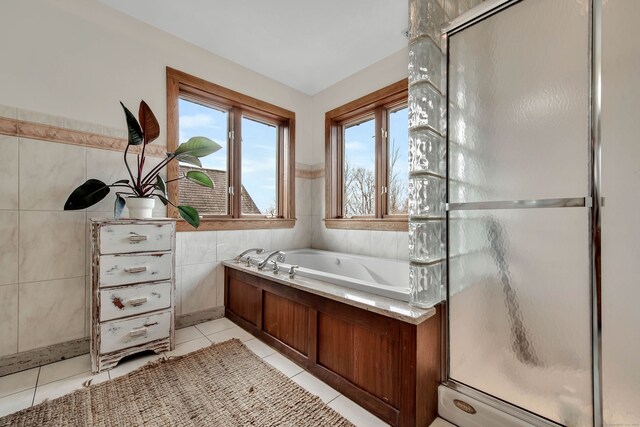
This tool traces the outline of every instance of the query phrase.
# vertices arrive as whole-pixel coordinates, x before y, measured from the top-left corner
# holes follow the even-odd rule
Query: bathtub
[[[297,276],[318,280],[406,302],[409,302],[409,266],[407,261],[402,261],[355,255],[312,249],[287,250],[284,263],[279,263],[279,271],[286,273],[291,265],[297,265],[300,267],[295,271]],[[254,256],[251,263],[257,264],[264,257]]]

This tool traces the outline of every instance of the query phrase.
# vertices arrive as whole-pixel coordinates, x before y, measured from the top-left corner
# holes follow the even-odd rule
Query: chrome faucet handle
[[[289,276],[290,280],[291,279],[295,278],[295,269],[300,267],[298,266],[300,265],[291,265],[288,272]]]
[[[278,273],[279,268],[277,262],[277,260],[272,260],[271,263],[273,264],[272,271],[274,275],[277,275]]]
[[[252,257],[250,256],[248,256],[246,260],[246,267],[251,267],[251,261]]]

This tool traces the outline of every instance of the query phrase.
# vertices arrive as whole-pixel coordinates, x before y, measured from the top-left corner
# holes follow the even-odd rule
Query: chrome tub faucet
[[[279,262],[284,262],[286,254],[284,252],[280,251],[274,251],[267,255],[262,261],[258,263],[258,268],[259,270],[263,270],[266,265],[267,265],[271,258],[277,255],[276,261]]]

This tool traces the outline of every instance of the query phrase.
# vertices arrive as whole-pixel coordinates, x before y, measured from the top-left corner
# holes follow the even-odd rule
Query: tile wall
[[[408,232],[385,231],[327,229],[323,220],[325,213],[325,178],[323,176],[310,180],[311,206],[311,247],[318,249],[384,258],[404,260],[408,260]],[[314,169],[324,168],[324,164],[314,165]]]
[[[0,357],[6,356],[88,336],[90,251],[89,218],[112,217],[114,194],[85,211],[63,211],[64,204],[71,191],[88,178],[95,178],[110,182],[126,175],[120,152],[70,144],[0,135],[0,282]],[[250,246],[261,246],[264,250],[310,247],[310,179],[296,178],[297,222],[293,229],[177,233],[177,315],[223,306],[223,293],[221,260],[228,259]],[[120,138],[126,138],[126,131],[0,105],[0,117],[22,120]],[[164,206],[158,202],[153,216],[162,217],[166,215]],[[159,159],[149,158],[151,168]]]

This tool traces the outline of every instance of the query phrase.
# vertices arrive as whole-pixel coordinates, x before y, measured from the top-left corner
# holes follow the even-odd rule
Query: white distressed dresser
[[[94,373],[113,368],[123,357],[143,351],[151,350],[157,353],[172,350],[174,345],[175,253],[175,221],[170,219],[130,220],[109,220],[91,219],[91,305],[91,351],[92,369]]]

